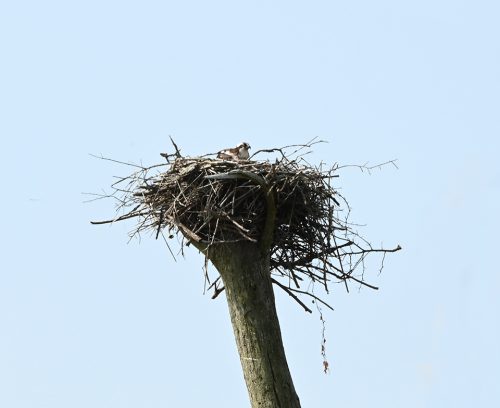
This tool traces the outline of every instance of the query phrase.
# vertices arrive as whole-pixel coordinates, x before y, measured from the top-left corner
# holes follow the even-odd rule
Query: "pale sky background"
[[[375,263],[365,276],[382,289],[346,292],[338,285],[328,299],[336,310],[327,314],[327,351],[332,373],[323,375],[320,352],[321,330],[318,314],[308,315],[286,296],[276,295],[289,366],[303,407],[500,407],[500,269],[498,265],[500,178],[500,4],[494,1],[226,1],[86,1],[5,1],[0,4],[0,130],[2,145],[0,312],[0,408],[249,407],[224,296],[213,301],[203,293],[202,258],[194,249],[174,263],[163,242],[148,237],[127,243],[133,223],[94,227],[88,221],[113,215],[112,202],[85,203],[83,192],[98,192],[130,169],[92,158],[89,153],[148,164],[160,162],[159,152],[169,148],[168,135],[173,136],[185,154],[196,155],[247,141],[256,149],[306,141],[315,136],[330,141],[316,150],[310,161],[344,164],[398,160],[399,170],[388,167],[369,176],[350,168],[342,172],[337,184],[353,206],[352,220],[365,225],[361,232],[375,244],[401,245],[404,250],[387,258],[381,276]]]

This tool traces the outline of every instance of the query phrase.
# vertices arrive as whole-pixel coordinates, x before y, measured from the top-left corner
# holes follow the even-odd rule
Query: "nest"
[[[113,185],[114,193],[107,195],[118,199],[119,213],[114,219],[95,223],[113,222],[134,218],[139,220],[131,235],[139,234],[143,231],[153,231],[157,237],[161,235],[172,238],[180,231],[183,237],[183,244],[193,243],[199,248],[207,248],[212,245],[243,241],[265,244],[268,248],[273,283],[288,293],[307,311],[312,311],[300,300],[299,295],[307,295],[330,307],[326,302],[316,296],[310,284],[320,283],[327,292],[332,281],[346,283],[350,280],[377,289],[363,280],[363,270],[356,276],[354,272],[370,252],[392,252],[398,250],[375,249],[352,229],[347,218],[349,211],[347,202],[332,185],[339,166],[324,169],[310,165],[300,156],[293,158],[285,152],[284,148],[267,150],[263,152],[279,152],[282,156],[275,161],[229,161],[207,157],[182,157],[174,143],[176,154],[163,156],[168,160],[166,164],[138,168],[132,175],[120,179]],[[219,278],[212,285],[217,296],[221,289],[217,285]]]

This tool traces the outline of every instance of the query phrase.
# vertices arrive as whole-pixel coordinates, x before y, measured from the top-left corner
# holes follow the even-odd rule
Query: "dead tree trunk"
[[[174,238],[173,230],[182,233],[185,239],[203,253],[217,268],[224,283],[229,310],[245,379],[253,408],[298,408],[300,404],[290,374],[285,355],[275,305],[272,283],[284,290],[307,311],[312,312],[296,294],[309,296],[329,307],[311,291],[300,289],[299,281],[303,284],[320,282],[328,293],[329,281],[337,280],[346,284],[351,281],[378,289],[352,274],[358,265],[363,265],[366,254],[377,252],[386,253],[401,250],[400,245],[393,249],[374,248],[353,229],[346,219],[337,217],[340,206],[336,191],[331,184],[338,166],[325,170],[302,163],[302,153],[292,160],[284,153],[286,148],[263,150],[263,152],[281,152],[282,158],[272,163],[268,161],[232,161],[204,158],[183,158],[174,142],[176,153],[164,156],[167,160],[167,170],[156,175],[159,165],[146,168],[141,166],[130,176],[113,183],[114,192],[108,196],[118,200],[118,208],[126,213],[109,220],[94,223],[100,224],[138,218],[140,223],[132,235],[148,230],[154,231],[157,237],[167,229],[170,238]],[[270,269],[271,264],[276,274],[295,283],[294,287],[271,280]],[[296,149],[291,155],[315,143],[287,147]],[[214,281],[214,295],[220,292]],[[154,169],[155,175],[147,175]]]
[[[300,403],[294,387],[287,363],[282,340],[270,275],[269,256],[263,256],[260,246],[249,242],[239,242],[231,244],[215,245],[209,249],[209,257],[223,279],[231,319],[252,408],[300,408]]]

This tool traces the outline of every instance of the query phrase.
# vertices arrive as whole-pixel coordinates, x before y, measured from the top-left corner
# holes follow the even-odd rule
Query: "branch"
[[[307,307],[293,292],[292,289],[282,284],[278,281],[271,277],[271,281],[283,290],[290,296],[298,303],[303,307],[306,312],[312,313],[312,310]]]
[[[392,164],[396,169],[400,169],[399,168],[396,163],[398,159],[394,159],[385,162],[370,166],[368,166],[368,162],[365,163],[361,165],[347,165],[337,166],[336,169],[340,169],[344,168],[353,167],[360,169],[363,173],[365,169],[369,174],[371,174],[371,170],[378,168],[380,170],[385,166],[390,165]]]

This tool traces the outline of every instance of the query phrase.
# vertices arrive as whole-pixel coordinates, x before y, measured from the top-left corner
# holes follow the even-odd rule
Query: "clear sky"
[[[404,250],[387,258],[382,275],[374,264],[365,277],[381,288],[378,292],[364,289],[346,294],[340,285],[328,297],[336,311],[327,314],[327,351],[332,373],[323,375],[320,352],[321,328],[318,315],[306,314],[286,296],[276,295],[288,360],[303,407],[500,407],[500,276],[497,255],[499,238],[500,153],[500,7],[496,1],[251,1],[16,1],[0,3],[0,132],[2,143],[0,310],[0,407],[13,408],[249,407],[224,296],[213,301],[203,293],[202,257],[192,249],[174,263],[163,242],[146,236],[128,243],[127,234],[134,223],[95,227],[88,220],[108,218],[114,211],[112,202],[85,203],[83,192],[99,192],[130,169],[92,158],[89,153],[148,164],[160,162],[159,152],[169,149],[168,134],[173,136],[185,154],[196,155],[248,141],[254,149],[303,142],[317,136],[330,142],[317,148],[310,161],[349,164],[398,159],[399,170],[388,167],[369,176],[346,168],[337,182],[353,207],[352,220],[365,225],[361,232],[375,244],[401,245]]]

